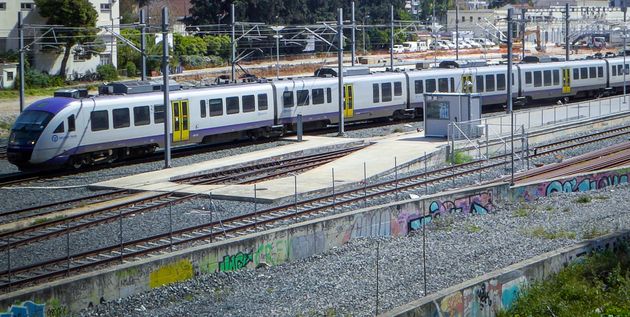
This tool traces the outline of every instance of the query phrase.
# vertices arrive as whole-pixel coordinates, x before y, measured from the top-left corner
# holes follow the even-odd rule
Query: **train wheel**
[[[83,159],[79,157],[80,158],[72,158],[70,164],[70,165],[73,169],[77,169],[77,170],[83,167],[84,163],[84,161]]]

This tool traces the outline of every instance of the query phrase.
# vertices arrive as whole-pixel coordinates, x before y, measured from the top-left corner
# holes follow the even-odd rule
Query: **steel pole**
[[[338,98],[339,114],[339,129],[338,136],[345,136],[344,125],[344,97],[343,74],[343,9],[339,7],[338,12],[338,26],[337,30],[338,40],[338,88],[339,94]]]
[[[570,44],[569,41],[569,16],[570,18],[569,9],[569,5],[567,2],[565,5],[565,61],[569,61]]]
[[[146,46],[146,31],[145,10],[144,8],[140,10],[140,20],[141,30],[140,28],[141,34],[140,40],[141,50],[141,80],[144,81],[147,79],[147,75]]]
[[[459,58],[459,13],[458,4],[456,1],[455,6],[456,20],[455,24],[456,34],[455,42],[456,46],[456,60],[460,59]]]
[[[280,36],[279,34],[279,30],[280,29],[276,30],[276,78],[279,79],[279,40]]]
[[[512,106],[512,61],[513,57],[512,46],[513,12],[513,8],[509,8],[507,16],[507,33],[508,31],[507,40],[507,53],[508,57],[507,76],[507,96],[508,110],[510,114],[511,142],[511,185],[514,185],[514,115]]]
[[[162,61],[163,75],[164,110],[164,137],[165,149],[164,153],[165,157],[165,164],[164,168],[171,168],[171,140],[170,136],[171,122],[171,107],[169,97],[169,55],[168,32],[168,8],[163,6],[162,13],[162,35],[163,57]]]
[[[526,9],[522,9],[522,13],[521,30],[522,31],[521,36],[521,47],[521,59],[522,61],[525,57],[525,41],[526,21]]]
[[[232,82],[236,82],[235,73],[236,48],[235,35],[235,6],[233,2],[231,5],[231,76]]]
[[[626,77],[628,69],[626,66],[626,42],[627,44],[626,35],[626,25],[627,11],[627,7],[625,6],[625,2],[624,0],[623,17],[624,24],[623,33],[623,71],[624,69],[623,76],[623,82],[624,80],[623,89],[624,100],[623,102],[625,105],[626,101],[627,86],[626,83]]]
[[[394,71],[394,59],[393,55],[394,39],[394,12],[393,5],[391,5],[390,8],[390,71]]]
[[[19,98],[20,114],[23,110],[25,101],[24,93],[25,87],[24,89],[25,81],[25,70],[24,65],[25,61],[24,52],[24,43],[23,22],[22,11],[18,11],[18,18],[19,40],[19,75],[20,79],[19,94]]]
[[[355,31],[356,30],[355,11],[355,3],[353,0],[351,10],[352,8],[351,16],[352,14],[352,36],[351,43],[352,47],[351,58],[352,58],[351,65],[355,67],[356,51]]]

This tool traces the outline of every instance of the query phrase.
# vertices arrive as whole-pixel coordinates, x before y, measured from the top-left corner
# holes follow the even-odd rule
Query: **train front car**
[[[64,98],[47,98],[36,102],[27,107],[18,117],[12,127],[7,148],[7,157],[10,163],[14,164],[21,170],[39,169],[57,167],[66,163],[67,157],[56,157],[63,146],[62,138],[63,134],[56,133],[59,128],[59,122],[55,118],[57,114],[72,103],[76,99]]]

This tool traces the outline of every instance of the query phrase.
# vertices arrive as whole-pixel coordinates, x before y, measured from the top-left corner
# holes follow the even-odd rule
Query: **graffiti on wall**
[[[451,213],[476,214],[486,214],[493,211],[495,207],[493,203],[493,199],[492,192],[488,191],[487,192],[477,193],[463,197],[457,198],[453,200],[435,200],[430,202],[428,206],[428,215],[423,217],[419,216],[409,219],[408,224],[409,230],[418,230],[425,224],[430,223],[433,217],[444,215]]]
[[[538,197],[548,196],[554,193],[561,192],[584,192],[592,190],[601,189],[610,186],[627,183],[630,175],[627,170],[620,170],[622,171],[599,173],[589,175],[574,177],[567,179],[555,180],[538,184],[520,187],[516,191],[516,198],[521,198],[526,201],[531,201]]]
[[[439,311],[438,315],[446,317],[465,316],[494,316],[496,311],[500,309],[508,309],[518,297],[527,283],[526,278],[522,275],[502,283],[496,279],[483,282],[462,290],[458,290],[445,296],[434,305]]]
[[[218,262],[215,255],[211,255],[206,257],[200,261],[200,271],[204,273],[225,272],[232,272],[247,268],[249,266],[255,268],[261,265],[266,265],[273,266],[285,262],[288,258],[288,254],[290,246],[285,239],[262,243],[250,250],[240,251],[236,253],[223,255]]]
[[[8,310],[4,312],[0,312],[0,317],[46,317],[46,304],[37,304],[31,301],[26,301],[18,305],[14,304]]]

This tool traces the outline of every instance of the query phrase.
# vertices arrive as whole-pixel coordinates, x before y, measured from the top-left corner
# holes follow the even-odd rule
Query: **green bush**
[[[97,73],[101,79],[106,81],[110,81],[118,79],[118,75],[116,67],[110,64],[105,64],[103,65],[99,65],[96,70]]]
[[[130,76],[135,76],[137,73],[137,68],[135,64],[133,62],[129,61],[125,66],[127,72],[127,76],[132,77]]]
[[[180,61],[183,67],[190,69],[194,69],[211,67],[218,66],[222,65],[224,63],[223,59],[217,56],[206,56],[186,55],[184,56],[180,56]]]

